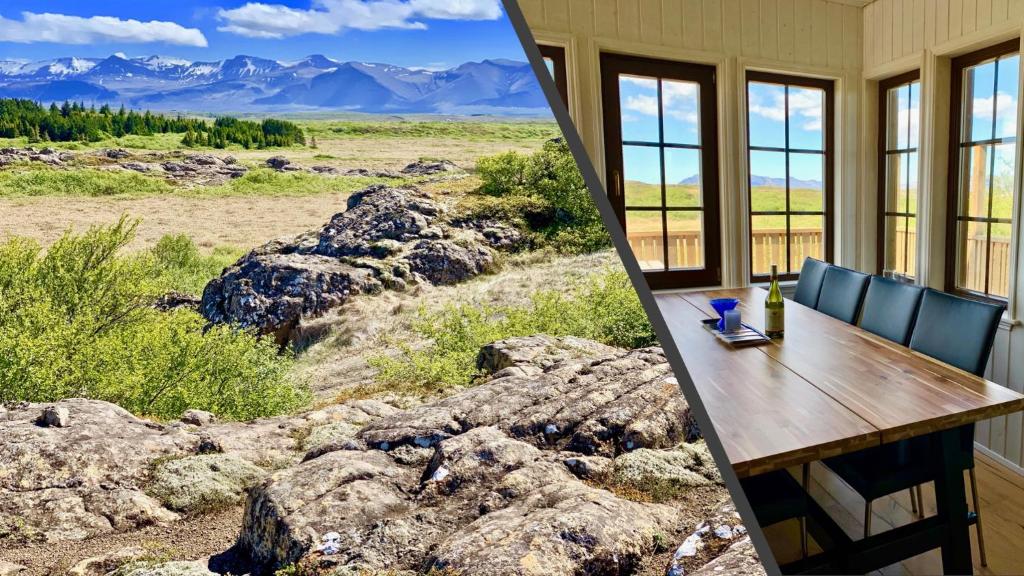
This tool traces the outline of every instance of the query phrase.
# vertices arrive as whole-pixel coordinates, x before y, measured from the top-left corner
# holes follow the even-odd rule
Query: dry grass
[[[212,198],[173,196],[134,198],[70,198],[42,197],[0,200],[0,241],[11,236],[31,237],[46,247],[54,242],[69,228],[81,232],[93,225],[116,223],[123,214],[142,220],[137,235],[129,249],[136,250],[152,247],[164,234],[188,233],[200,248],[208,250],[216,246],[255,247],[275,238],[294,235],[323,225],[335,214],[344,210],[348,194],[331,194],[305,198],[269,197],[234,197]]]
[[[337,401],[383,395],[400,403],[421,401],[414,391],[384,387],[375,381],[375,370],[367,364],[366,358],[378,354],[398,351],[386,342],[388,336],[411,334],[408,325],[420,307],[436,311],[449,304],[479,304],[527,305],[531,295],[541,289],[567,290],[595,271],[607,266],[620,265],[615,251],[608,250],[588,255],[565,257],[542,253],[534,253],[508,258],[499,272],[478,277],[462,284],[442,287],[419,285],[404,293],[388,292],[370,297],[356,298],[334,314],[319,320],[329,324],[328,336],[305,351],[296,367],[301,379],[308,381],[319,401],[332,403]]]

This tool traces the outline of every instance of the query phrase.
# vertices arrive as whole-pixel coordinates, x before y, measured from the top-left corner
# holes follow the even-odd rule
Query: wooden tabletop
[[[656,295],[657,302],[734,468],[741,477],[766,472],[997,416],[1024,410],[1024,396],[801,305],[787,299],[785,337],[759,347],[735,349],[713,337],[699,324],[702,318],[717,317],[708,301],[718,297],[738,298],[744,322],[763,330],[765,291],[759,288],[736,289]]]

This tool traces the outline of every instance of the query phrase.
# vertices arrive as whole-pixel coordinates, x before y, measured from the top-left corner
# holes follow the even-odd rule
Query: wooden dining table
[[[1024,396],[1005,387],[946,364],[790,300],[785,301],[785,336],[761,346],[735,348],[717,339],[700,322],[718,316],[709,303],[714,298],[737,298],[744,323],[763,331],[765,290],[755,287],[657,294],[656,300],[712,424],[737,475],[742,479],[917,436],[932,435],[935,439],[935,483],[938,514],[918,522],[857,541],[844,540],[821,569],[838,567],[867,572],[935,548],[941,548],[945,574],[972,572],[966,495],[962,471],[956,463],[960,442],[959,426],[1024,410]]]

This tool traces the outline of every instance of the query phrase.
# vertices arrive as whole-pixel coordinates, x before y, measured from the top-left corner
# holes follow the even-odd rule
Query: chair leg
[[[968,470],[969,475],[973,505],[973,509],[977,519],[976,525],[981,566],[987,567],[987,561],[980,510],[980,501],[977,488],[976,475],[973,467]]]
[[[865,500],[864,532],[864,537],[866,538],[870,536],[871,532],[872,508],[872,500]]]
[[[925,516],[925,509],[924,505],[923,494],[921,485],[916,485],[915,490],[917,495],[918,511],[918,515],[922,520]]]
[[[912,487],[909,489],[912,512],[914,516],[919,516],[918,506],[915,487]]]
[[[800,517],[801,543],[801,548],[802,558],[808,558],[808,543],[807,520],[806,515]],[[809,467],[809,462],[802,465],[802,486],[806,497],[809,498],[809,478],[810,474]]]

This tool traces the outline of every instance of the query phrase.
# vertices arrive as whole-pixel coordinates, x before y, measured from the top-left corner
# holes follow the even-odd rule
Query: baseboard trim
[[[1003,456],[977,442],[974,445],[977,451],[1013,472],[1023,477],[1024,477],[1024,467],[1010,461]]]

